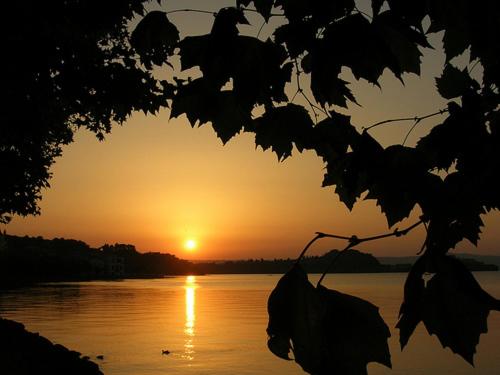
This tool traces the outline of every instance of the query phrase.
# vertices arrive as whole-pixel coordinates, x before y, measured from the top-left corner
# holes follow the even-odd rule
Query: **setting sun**
[[[184,243],[184,248],[189,251],[192,251],[196,249],[197,247],[197,241],[193,239],[187,239]]]

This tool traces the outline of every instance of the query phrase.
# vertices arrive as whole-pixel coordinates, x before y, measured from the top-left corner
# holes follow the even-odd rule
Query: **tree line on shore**
[[[0,236],[0,283],[11,284],[42,281],[60,281],[106,279],[161,277],[169,275],[204,274],[235,274],[240,273],[257,274],[286,273],[293,264],[294,259],[258,259],[193,262],[181,259],[169,253],[151,252],[138,252],[134,245],[126,244],[105,245],[98,248],[92,248],[83,241],[59,238],[49,240],[41,237],[15,236],[5,234]],[[320,256],[305,257],[301,262],[305,270],[310,273],[322,273],[332,264],[328,272],[339,273],[407,272],[412,264],[383,264],[372,255],[355,250],[350,250],[339,255],[338,250],[332,250]],[[489,270],[498,270],[497,266],[482,263],[473,259],[462,259],[469,269],[476,271]]]

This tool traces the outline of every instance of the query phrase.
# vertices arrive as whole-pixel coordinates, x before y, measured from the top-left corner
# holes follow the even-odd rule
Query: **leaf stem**
[[[305,247],[302,251],[297,259],[296,258],[295,264],[298,264],[309,248],[315,241],[319,239],[324,237],[325,236],[321,233],[317,233],[317,234]]]
[[[349,249],[361,243],[390,237],[394,236],[399,237],[408,234],[412,230],[422,224],[426,225],[422,219],[417,222],[411,225],[406,228],[401,230],[397,229],[392,232],[374,236],[359,238],[355,235],[353,235],[350,237],[334,234],[329,234],[320,232],[316,232],[316,236],[308,243],[299,256],[295,262],[296,265],[302,258],[311,245],[316,241],[321,238],[334,238],[338,239],[347,240],[348,242],[347,246],[336,255],[332,260],[318,281],[317,286],[319,286],[328,272],[332,266],[337,260],[340,255]]]

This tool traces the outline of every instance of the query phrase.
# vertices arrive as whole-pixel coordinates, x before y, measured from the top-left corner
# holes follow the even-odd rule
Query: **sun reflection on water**
[[[187,276],[185,286],[185,312],[186,318],[184,328],[184,332],[186,336],[185,340],[184,349],[184,358],[189,360],[193,360],[195,352],[194,347],[193,341],[195,334],[195,298],[196,280],[195,276]]]

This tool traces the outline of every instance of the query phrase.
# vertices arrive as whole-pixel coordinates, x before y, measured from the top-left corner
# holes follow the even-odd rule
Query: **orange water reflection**
[[[195,300],[196,278],[195,276],[187,276],[185,286],[185,319],[184,332],[186,336],[184,346],[184,353],[183,357],[189,360],[193,360],[195,352],[193,342],[195,334],[195,321],[196,317],[195,312]]]

